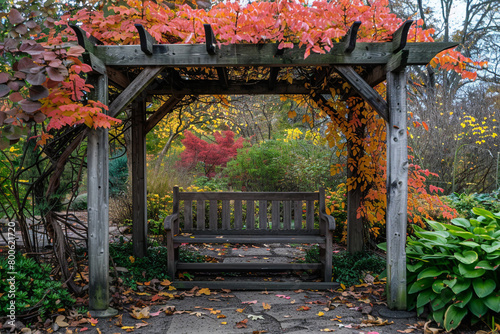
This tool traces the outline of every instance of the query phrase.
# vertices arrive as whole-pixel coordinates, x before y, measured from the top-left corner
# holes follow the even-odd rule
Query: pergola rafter
[[[107,102],[108,91],[107,80],[124,91],[110,103],[109,115],[115,117],[132,102],[133,200],[134,215],[133,228],[134,250],[136,256],[145,256],[147,244],[145,135],[187,95],[296,94],[308,95],[333,118],[337,114],[323,95],[331,93],[331,89],[349,83],[351,90],[339,98],[346,99],[354,95],[363,98],[387,124],[387,241],[388,303],[391,308],[406,309],[406,263],[405,250],[407,215],[408,172],[406,126],[406,82],[405,67],[415,65],[425,65],[441,51],[454,47],[457,43],[407,43],[407,33],[413,21],[406,21],[393,35],[392,41],[380,43],[357,42],[356,35],[361,22],[356,21],[339,43],[332,43],[330,52],[322,54],[313,53],[304,59],[306,48],[296,46],[292,49],[280,49],[277,43],[217,45],[211,26],[205,25],[206,44],[202,45],[188,44],[159,45],[141,25],[136,25],[140,39],[140,45],[103,45],[74,25],[79,44],[86,49],[85,59],[94,69],[93,80],[101,83],[94,88],[101,101]],[[107,172],[107,146],[103,143],[106,132],[92,130],[88,147],[89,165],[88,173],[89,181],[88,199],[89,223],[90,308],[95,315],[106,315],[108,307],[107,297],[108,283],[108,265],[103,259],[109,257],[107,241],[103,242],[101,233],[107,233],[107,195],[108,191]],[[353,214],[348,219],[348,249],[352,252],[363,250],[362,221]],[[169,95],[169,99],[150,117],[146,118],[146,99],[148,95]],[[354,212],[358,209],[361,191],[355,188],[348,193],[348,212]],[[387,80],[387,100],[383,99],[373,87]],[[120,71],[141,70],[132,81]],[[251,77],[246,71],[249,67],[254,71]]]

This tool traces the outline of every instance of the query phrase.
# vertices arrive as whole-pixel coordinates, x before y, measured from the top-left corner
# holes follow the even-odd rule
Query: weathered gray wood
[[[201,200],[198,200],[197,203],[197,229],[200,230],[204,230],[205,228],[205,201]]]
[[[307,201],[306,204],[306,229],[309,230],[309,231],[314,229],[314,202],[312,201]]]
[[[147,201],[146,158],[146,147],[144,127],[145,123],[145,111],[146,105],[144,99],[139,99],[134,104],[132,110],[132,123],[131,127],[132,135],[132,155],[135,159],[132,159],[132,192],[133,222],[132,235],[134,256],[138,258],[146,256],[147,252]]]
[[[217,50],[216,40],[214,35],[213,30],[210,24],[204,24],[205,39],[205,43],[206,51],[209,55],[215,55]]]
[[[388,121],[388,107],[386,102],[381,95],[377,92],[367,83],[361,77],[352,67],[348,66],[335,66],[335,70],[356,90],[365,101],[369,103],[375,110],[384,120]]]
[[[219,81],[219,83],[223,89],[227,89],[229,85],[229,82],[228,73],[225,67],[217,67],[216,70],[218,75]]]
[[[158,43],[157,42],[154,37],[151,36],[145,29],[141,24],[136,24],[133,26],[135,26],[138,32],[140,37],[140,41],[141,49],[144,53],[148,55],[152,55],[153,53],[153,45]]]
[[[259,271],[264,271],[307,270],[317,270],[322,268],[322,263],[251,263],[247,262],[245,263],[178,263],[177,268],[180,270],[207,271],[237,271],[241,272],[244,271],[248,272]]]
[[[90,311],[103,311],[108,309],[109,305],[109,285],[108,281],[109,265],[109,229],[108,208],[109,192],[108,188],[109,184],[108,179],[108,130],[102,128],[98,129],[91,129],[88,136],[87,151],[88,183],[87,187],[88,199],[88,242],[89,264],[89,307]],[[93,77],[92,83],[95,87],[94,98],[105,104],[108,102],[108,82],[106,76]]]
[[[294,201],[294,226],[295,230],[298,230],[302,229],[302,201]]]
[[[218,81],[214,80],[181,80],[181,87],[177,87],[175,83],[166,82],[160,87],[155,87],[147,92],[152,95],[170,95],[173,93],[181,95],[234,95],[270,95],[289,94],[293,95],[300,94],[305,94],[309,95],[311,92],[311,88],[305,88],[306,81],[302,80],[294,80],[292,84],[285,81],[278,81],[274,83],[272,91],[261,81],[252,80],[242,83],[241,81],[229,80],[227,88],[222,87]],[[318,88],[314,91],[318,94],[329,94],[331,90],[327,87],[323,88]],[[332,82],[331,86],[335,86],[335,82]],[[278,69],[273,67],[271,71]],[[385,79],[385,70],[384,73],[384,81]]]
[[[218,205],[217,204],[217,200],[209,200],[209,206],[210,204],[209,211],[209,222],[210,230],[216,231],[218,228],[218,213],[217,209]]]
[[[99,40],[93,36],[91,35],[87,38],[87,33],[77,25],[69,25],[73,30],[75,33],[77,37],[78,44],[82,47],[88,52],[93,53],[96,45],[102,45],[103,43]]]
[[[267,201],[261,200],[259,202],[259,229],[266,229],[268,228],[267,209]]]
[[[151,67],[146,67],[122,92],[110,105],[109,110],[109,114],[111,117],[115,117],[145,89],[155,78],[162,71],[164,67],[162,66],[153,66]]]
[[[291,229],[291,225],[292,215],[291,216],[292,208],[292,202],[290,201],[284,201],[283,204],[283,229],[285,230],[289,230]]]
[[[408,178],[407,128],[406,93],[406,77],[405,72],[387,72],[387,92],[390,115],[387,127],[387,206],[386,217],[387,239],[387,298],[388,306],[393,309],[403,310],[407,308],[406,274],[406,255],[405,248],[406,242],[407,220]]]
[[[254,201],[252,200],[247,200],[246,203],[246,228],[249,230],[254,230],[255,228],[255,208]]]
[[[242,202],[241,200],[238,200],[234,201],[234,227],[236,230],[240,230],[243,228]]]
[[[279,230],[280,228],[280,202],[278,201],[272,201],[272,207],[271,218],[272,216],[271,223],[271,228],[274,230]]]
[[[272,201],[295,200],[304,200],[317,201],[319,197],[319,193],[309,192],[235,192],[179,192],[179,200],[210,200],[214,199],[221,200],[253,200]]]
[[[184,97],[185,95],[181,94],[179,95],[173,95],[164,103],[147,119],[145,129],[146,133],[149,133],[166,115],[173,111],[173,110],[177,105]]]
[[[392,44],[393,53],[396,53],[404,49],[406,45],[408,32],[413,22],[413,20],[407,20],[399,27],[393,35]]]
[[[235,281],[174,281],[172,285],[178,289],[191,289],[195,287],[214,289],[249,290],[263,291],[266,290],[296,290],[300,289],[304,290],[308,289],[315,290],[329,290],[338,288],[341,284],[332,282],[275,282]]]
[[[82,56],[84,63],[85,63],[91,66],[92,70],[94,73],[103,75],[107,74],[107,68],[101,60],[90,52],[85,52]]]
[[[321,54],[313,53],[304,60],[305,46],[301,47],[296,46],[292,49],[286,49],[281,57],[275,57],[276,47],[275,43],[268,44],[241,44],[221,45],[215,57],[207,53],[205,45],[195,44],[153,45],[153,55],[147,55],[142,52],[139,45],[97,45],[93,53],[101,59],[107,66],[155,66],[188,67],[213,66],[215,67],[234,66],[280,66],[284,67],[301,66],[359,65],[385,65],[393,53],[393,43],[357,43],[357,47],[350,53],[344,53],[346,46],[342,43],[334,43],[330,54]],[[458,43],[422,42],[420,43],[408,43],[405,48],[409,50],[408,65],[426,65],[438,53],[444,50],[455,47]]]
[[[325,238],[318,235],[320,231],[316,230],[316,235],[310,235],[306,234],[302,235],[278,235],[280,234],[272,235],[267,233],[265,234],[246,234],[236,235],[228,233],[223,233],[222,230],[220,235],[212,235],[198,234],[186,237],[182,236],[175,236],[173,240],[177,243],[199,244],[202,243],[251,243],[256,244],[279,243],[325,243]]]
[[[193,228],[193,224],[192,205],[192,201],[188,200],[185,200],[184,203],[184,229],[189,230],[190,230]]]
[[[223,200],[222,203],[222,229],[227,230],[228,230],[231,228],[230,223],[230,204],[229,200]]]
[[[344,52],[346,53],[350,53],[355,49],[356,45],[357,33],[359,28],[361,24],[361,21],[355,21],[351,26],[347,34],[343,37],[341,41],[344,45]]]
[[[111,67],[106,67],[106,72],[108,76],[110,83],[119,88],[122,89],[126,88],[130,83],[130,81],[127,76],[124,75],[121,71]]]

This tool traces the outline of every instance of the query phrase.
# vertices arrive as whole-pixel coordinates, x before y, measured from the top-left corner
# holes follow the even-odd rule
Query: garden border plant
[[[430,232],[415,225],[415,236],[409,238],[407,245],[408,293],[408,310],[416,309],[419,316],[427,309],[430,317],[439,325],[450,331],[458,327],[468,315],[472,324],[481,320],[488,323],[494,322],[500,312],[500,274],[498,269],[500,265],[500,213],[495,213],[479,208],[473,208],[472,212],[477,216],[469,219],[459,218],[452,219],[450,224],[439,223],[434,221],[428,221]]]

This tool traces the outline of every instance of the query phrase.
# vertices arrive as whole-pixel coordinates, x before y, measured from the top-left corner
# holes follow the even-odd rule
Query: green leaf
[[[469,232],[463,231],[450,231],[448,232],[454,236],[467,240],[469,239],[473,239],[475,236],[474,234]]]
[[[427,222],[432,229],[436,231],[445,231],[448,229],[444,226],[445,225],[434,221],[427,221]]]
[[[417,298],[417,308],[418,308],[427,304],[435,299],[438,295],[431,290],[433,289],[429,289],[420,293]]]
[[[493,311],[499,313],[500,311],[500,291],[498,291],[494,293],[483,299],[484,304]]]
[[[495,215],[491,212],[487,210],[480,208],[473,208],[472,211],[475,214],[479,216],[483,216],[487,218],[496,219]]]
[[[483,260],[481,261],[480,261],[475,265],[475,269],[495,270],[499,266],[492,266],[489,261]]]
[[[462,227],[467,228],[471,226],[470,222],[467,219],[463,218],[456,218],[451,220],[451,223],[457,226],[461,226]]]
[[[443,280],[443,283],[448,286],[448,287],[453,288],[454,286],[457,282],[457,278],[455,277],[451,280]]]
[[[423,270],[418,276],[418,278],[419,280],[425,278],[434,277],[432,278],[437,277],[444,273],[448,274],[450,272],[445,270],[440,270],[436,267],[431,267]]]
[[[443,325],[445,310],[446,312],[446,308],[442,308],[440,309],[435,311],[431,313],[432,316],[437,325],[441,327]]]
[[[410,287],[408,292],[409,294],[413,294],[429,288],[430,288],[435,280],[432,278],[426,278],[424,279],[418,280],[413,283]]]
[[[464,242],[460,242],[459,245],[461,245],[473,248],[479,247],[484,245],[481,245],[475,242],[471,241],[462,241]]]
[[[466,308],[460,308],[453,305],[451,305],[447,310],[445,314],[444,321],[444,326],[447,331],[450,331],[457,328],[460,324],[462,320],[468,312]]]
[[[459,271],[461,275],[465,278],[473,278],[480,277],[485,273],[485,269],[475,269],[475,265],[474,264],[470,265],[466,265],[460,262],[459,267]]]
[[[481,299],[477,298],[475,298],[470,302],[468,306],[470,311],[479,318],[483,318],[482,317],[487,314],[488,308]]]
[[[455,253],[454,256],[456,259],[465,264],[471,264],[477,261],[478,259],[478,255],[475,251],[469,250],[470,251],[466,251],[461,254],[459,253]]]
[[[494,291],[495,291],[496,285],[495,281],[492,279],[488,279],[484,280],[481,278],[475,278],[472,283],[474,290],[479,298],[483,298],[489,295]]]
[[[467,280],[462,278],[458,278],[456,282],[453,286],[451,286],[452,291],[456,294],[458,294],[463,291],[469,288],[471,283],[471,280]]]
[[[407,263],[407,270],[411,272],[415,272],[419,269],[424,265],[424,262],[419,261],[414,264]]]
[[[433,300],[431,304],[431,307],[433,311],[440,310],[438,309],[444,308],[449,304],[452,299],[454,299],[455,295],[450,289],[444,289],[438,296],[438,297]]]
[[[467,290],[466,290],[457,295],[456,294],[456,299],[457,303],[455,305],[458,307],[462,308],[466,306],[469,302],[471,299],[473,295],[473,293],[471,289]]]
[[[444,284],[443,280],[439,279],[438,280],[434,280],[436,281],[432,284],[432,289],[434,292],[439,294],[444,289],[448,287]]]
[[[384,251],[387,251],[387,243],[385,242],[383,243],[381,243],[377,245],[378,248]]]

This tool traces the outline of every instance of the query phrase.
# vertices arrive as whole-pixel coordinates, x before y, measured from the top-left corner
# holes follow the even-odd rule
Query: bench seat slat
[[[251,263],[245,263],[178,263],[177,268],[180,270],[191,270],[208,271],[212,270],[217,271],[248,271],[248,272],[261,270],[270,271],[299,270],[314,270],[321,269],[322,263],[256,263],[258,262]]]
[[[284,235],[286,236],[278,235],[273,236],[271,235],[226,235],[228,234],[219,236],[213,235],[178,236],[174,236],[173,241],[176,243],[245,243],[256,244],[279,243],[305,243],[303,244],[321,243],[325,243],[325,238],[321,236],[313,235],[295,236],[297,235]]]

